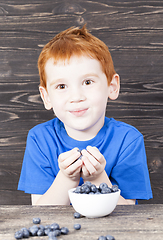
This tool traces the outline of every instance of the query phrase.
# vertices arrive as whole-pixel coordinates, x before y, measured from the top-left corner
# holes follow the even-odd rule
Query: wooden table
[[[142,204],[144,205],[130,206],[117,206],[111,215],[105,217],[99,218],[90,219],[85,217],[79,219],[75,219],[73,215],[74,211],[73,206],[4,206],[0,205],[0,239],[2,240],[15,239],[14,236],[15,231],[19,230],[24,227],[29,227],[33,225],[33,217],[41,217],[41,224],[44,225],[51,224],[55,222],[59,224],[61,228],[64,226],[69,228],[69,234],[67,235],[59,236],[58,239],[63,240],[68,240],[72,239],[77,240],[81,239],[86,240],[97,240],[99,236],[109,234],[114,236],[116,240],[163,240],[163,205],[161,204],[156,205],[150,204]],[[74,230],[72,226],[76,223],[81,223],[81,230]],[[48,240],[47,236],[43,237],[34,237],[28,239],[41,239]]]

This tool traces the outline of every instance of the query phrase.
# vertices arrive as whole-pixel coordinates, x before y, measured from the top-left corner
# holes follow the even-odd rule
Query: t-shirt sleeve
[[[148,199],[152,198],[152,192],[150,182],[148,169],[145,149],[143,135],[138,135],[140,136],[135,139],[123,149],[123,148],[119,155],[117,163],[113,169],[110,178],[112,182],[112,184],[117,184],[121,190],[121,195],[126,199]]]
[[[46,153],[46,156],[44,152],[48,152],[48,149],[46,149],[46,142],[43,142],[45,151],[43,152],[42,148],[40,146],[40,139],[36,136],[30,132],[29,133],[27,139],[26,148],[24,156],[22,168],[18,186],[18,190],[21,190],[27,193],[34,194],[43,194],[46,192],[53,182],[55,178],[55,176],[52,170],[52,168],[49,160],[47,155]]]

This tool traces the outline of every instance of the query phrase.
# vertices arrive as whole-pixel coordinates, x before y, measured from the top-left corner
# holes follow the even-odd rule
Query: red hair
[[[46,90],[46,79],[45,66],[47,62],[50,58],[54,58],[54,64],[60,60],[64,61],[66,60],[70,60],[71,56],[74,55],[79,57],[84,55],[94,59],[98,60],[101,64],[102,69],[106,76],[109,85],[115,72],[114,67],[111,55],[108,48],[105,43],[88,32],[85,25],[80,29],[77,27],[72,27],[58,34],[51,40],[46,44],[40,54],[38,61],[38,66],[40,78],[40,86],[43,86]]]

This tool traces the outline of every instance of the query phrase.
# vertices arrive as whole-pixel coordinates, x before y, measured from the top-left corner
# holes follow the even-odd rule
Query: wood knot
[[[83,14],[86,10],[87,9],[82,8],[79,4],[73,3],[61,3],[52,10],[52,13],[56,15],[57,14],[75,14],[79,15]]]
[[[158,168],[159,170],[162,164],[162,162],[160,158],[157,158],[153,160],[149,165],[149,171],[150,173],[154,173],[158,171]]]
[[[3,7],[0,7],[0,16],[6,16],[8,13]]]

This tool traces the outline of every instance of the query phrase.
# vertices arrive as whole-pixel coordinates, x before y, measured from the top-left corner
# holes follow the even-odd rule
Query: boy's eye
[[[64,84],[60,84],[55,87],[58,89],[65,89],[66,87],[66,85]]]
[[[84,85],[90,85],[92,82],[92,80],[85,80],[84,83]]]

